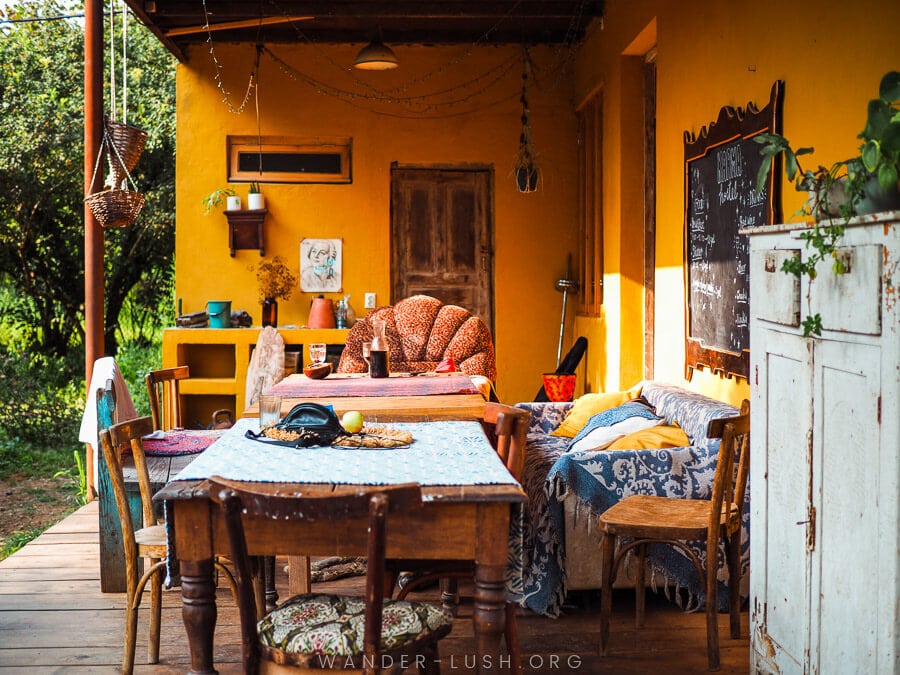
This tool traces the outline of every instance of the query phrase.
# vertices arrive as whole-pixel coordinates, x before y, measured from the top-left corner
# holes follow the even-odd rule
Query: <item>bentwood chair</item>
[[[115,424],[100,432],[100,441],[114,494],[119,516],[125,553],[126,573],[126,628],[122,672],[128,674],[133,673],[136,643],[138,612],[145,587],[150,582],[151,600],[148,663],[157,663],[159,656],[162,586],[166,574],[167,552],[165,526],[158,523],[153,506],[150,476],[141,438],[152,431],[151,417],[142,417]],[[132,454],[139,484],[144,527],[136,529],[132,522],[128,496],[126,492],[122,458],[127,450]],[[234,579],[229,570],[216,561],[216,568],[224,574],[235,596],[237,595]],[[140,575],[139,562],[141,558],[149,558],[149,567]]]
[[[209,498],[221,508],[237,574],[244,674],[292,672],[296,669],[351,670],[372,674],[381,672],[382,664],[416,664],[423,673],[439,673],[438,641],[452,630],[452,614],[433,604],[385,599],[383,592],[387,524],[389,516],[422,508],[421,490],[417,484],[379,486],[353,492],[312,495],[305,491],[292,492],[260,484],[243,483],[213,476],[209,480]],[[368,555],[365,597],[309,593],[292,596],[258,621],[258,591],[254,589],[254,568],[260,559],[249,557],[244,518],[290,521],[326,521],[336,528],[367,527]]]
[[[531,415],[525,410],[489,401],[485,407],[483,422],[486,434],[510,473],[520,483],[524,475],[526,438]],[[472,579],[474,575],[474,563],[470,561],[441,560],[437,561],[422,561],[389,559],[387,563],[389,575],[386,584],[392,589],[396,581],[397,572],[402,569],[409,574],[406,582],[397,594],[398,599],[405,599],[409,593],[439,579],[442,587],[442,600],[446,606],[458,603],[457,584],[458,579]],[[514,672],[520,674],[523,670],[518,632],[516,604],[507,602],[506,607],[505,639]],[[415,573],[416,569],[424,569],[424,573]]]
[[[740,633],[740,566],[741,522],[749,470],[749,402],[744,400],[739,416],[711,420],[707,431],[709,438],[721,438],[713,487],[709,500],[686,499],[644,495],[630,495],[599,516],[599,529],[602,534],[600,653],[606,655],[608,644],[613,582],[624,555],[633,548],[638,558],[636,588],[636,626],[643,626],[645,603],[644,563],[647,544],[655,542],[676,546],[688,555],[705,584],[706,600],[708,670],[717,671],[720,665],[717,616],[718,608],[718,584],[717,575],[720,538],[724,545],[728,572],[730,623],[731,637],[737,639]],[[686,542],[706,540],[706,560],[705,564]]]
[[[177,428],[183,428],[183,422],[179,382],[190,377],[189,367],[185,365],[162,369],[152,370],[146,374],[145,379],[149,399],[154,430],[161,430],[166,431]],[[209,427],[217,429],[228,428],[233,425],[233,416],[231,410],[221,409],[212,413],[212,421]]]

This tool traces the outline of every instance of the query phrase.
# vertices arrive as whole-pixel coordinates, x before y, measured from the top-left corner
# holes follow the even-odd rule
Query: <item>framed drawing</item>
[[[777,80],[772,87],[768,104],[760,110],[750,102],[745,109],[722,107],[716,121],[703,128],[698,136],[684,132],[685,169],[685,247],[686,319],[685,378],[690,381],[694,369],[706,368],[721,375],[749,378],[749,244],[747,236],[739,233],[739,229],[772,224],[781,220],[780,186],[781,166],[774,162],[764,189],[755,193],[756,177],[762,162],[759,146],[752,138],[763,132],[781,132],[781,115],[785,83]]]
[[[305,238],[300,241],[300,289],[304,292],[342,292],[342,239],[331,239]]]

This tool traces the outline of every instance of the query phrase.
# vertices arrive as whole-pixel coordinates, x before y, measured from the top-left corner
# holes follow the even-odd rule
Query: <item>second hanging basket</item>
[[[91,194],[84,199],[95,217],[102,227],[107,228],[128,226],[137,218],[145,203],[145,196],[138,192],[114,188]]]

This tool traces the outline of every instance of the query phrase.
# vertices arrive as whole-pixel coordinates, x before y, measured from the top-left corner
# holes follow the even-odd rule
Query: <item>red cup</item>
[[[549,400],[553,402],[568,402],[573,400],[576,381],[576,375],[573,373],[545,373],[542,375],[545,392]]]

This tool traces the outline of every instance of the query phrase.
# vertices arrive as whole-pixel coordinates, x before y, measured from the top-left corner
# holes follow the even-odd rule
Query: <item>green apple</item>
[[[352,410],[344,413],[341,419],[341,423],[344,429],[350,433],[357,433],[363,428],[364,418],[360,411]]]

